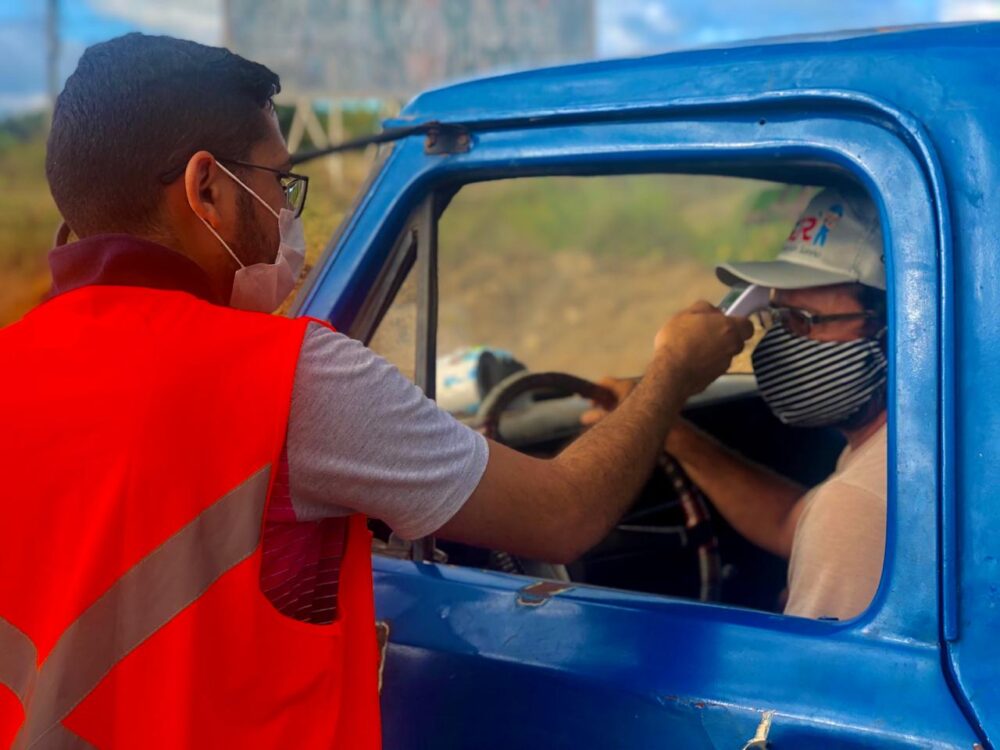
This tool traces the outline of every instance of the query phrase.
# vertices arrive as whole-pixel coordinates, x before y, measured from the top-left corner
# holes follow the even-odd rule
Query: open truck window
[[[716,278],[717,263],[771,260],[777,255],[818,187],[722,176],[647,174],[591,177],[540,177],[467,184],[449,198],[437,224],[437,304],[435,396],[440,406],[473,427],[482,428],[492,398],[523,373],[563,373],[594,382],[605,376],[637,378],[650,359],[652,336],[664,318],[699,299],[719,302],[729,289]],[[782,612],[787,598],[788,557],[748,540],[678,463],[664,460],[615,531],[580,559],[565,567],[437,540],[438,557],[450,563],[562,581]],[[688,404],[685,419],[739,455],[810,489],[834,472],[845,443],[837,429],[786,427],[760,398],[752,372],[751,351],[765,331],[758,319],[757,334],[724,377]],[[591,403],[581,396],[562,392],[557,384],[522,394],[502,405],[495,438],[535,456],[552,456],[581,433],[580,419]],[[372,346],[412,377],[420,305],[415,272],[408,273],[371,340]],[[877,548],[880,561],[885,533],[858,542]],[[829,554],[850,554],[849,547]]]

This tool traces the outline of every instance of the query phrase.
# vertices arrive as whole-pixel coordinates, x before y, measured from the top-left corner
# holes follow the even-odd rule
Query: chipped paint
[[[517,604],[521,606],[536,607],[543,605],[553,596],[573,588],[574,586],[555,581],[546,581],[542,580],[528,585],[519,590],[517,598]]]
[[[384,621],[376,621],[375,626],[379,654],[378,675],[378,689],[380,695],[383,687],[383,676],[389,638],[390,632],[390,626],[388,622]]]
[[[768,742],[768,738],[771,727],[774,714],[774,710],[769,710],[762,713],[760,722],[754,735],[744,746],[743,750],[765,750],[769,747]]]

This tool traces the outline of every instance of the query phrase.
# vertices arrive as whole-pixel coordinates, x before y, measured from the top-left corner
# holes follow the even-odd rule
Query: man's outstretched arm
[[[753,331],[747,319],[726,318],[711,305],[702,301],[674,317],[659,331],[654,343],[654,356],[640,384],[618,408],[553,459],[532,458],[495,443],[490,443],[490,458],[479,485],[459,511],[437,532],[442,538],[514,553],[522,556],[554,562],[570,562],[603,538],[628,508],[646,481],[669,431],[685,401],[723,373]]]

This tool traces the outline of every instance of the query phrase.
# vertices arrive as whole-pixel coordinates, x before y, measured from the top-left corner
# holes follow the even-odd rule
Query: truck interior
[[[469,425],[517,449],[538,456],[553,456],[583,432],[580,417],[601,395],[592,384],[602,376],[639,377],[649,357],[653,332],[668,315],[701,298],[717,303],[727,290],[714,276],[714,264],[726,260],[772,260],[808,200],[830,176],[814,173],[780,182],[740,176],[671,174],[535,177],[470,183],[450,192],[438,208],[436,392],[439,403]],[[448,564],[495,570],[582,586],[600,586],[774,612],[782,611],[788,563],[752,544],[734,530],[672,459],[664,455],[628,513],[604,540],[569,566],[555,566],[436,539],[432,559]],[[810,487],[832,473],[845,439],[833,429],[788,428],[775,418],[757,393],[748,354],[755,338],[726,374],[688,404],[682,416],[744,456]],[[369,344],[413,378],[421,307],[414,271],[397,284],[394,299],[384,312]],[[473,398],[456,396],[440,369],[451,360],[475,360]],[[389,529],[377,523],[378,552],[406,557],[413,547],[391,537]]]

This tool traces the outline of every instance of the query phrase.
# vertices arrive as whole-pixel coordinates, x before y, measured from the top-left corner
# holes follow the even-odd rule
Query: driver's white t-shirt
[[[385,522],[401,537],[412,539],[435,532],[459,510],[478,485],[488,461],[488,444],[485,438],[443,411],[392,365],[359,342],[315,323],[308,327],[298,360],[292,396],[287,439],[290,496],[297,520],[310,521],[358,512]]]
[[[887,427],[883,427],[856,449],[845,449],[838,461],[835,473],[803,497],[804,506],[798,522],[792,548],[788,574],[789,592],[785,613],[804,617],[846,620],[863,612],[872,600],[881,577],[885,546],[887,499]]]

